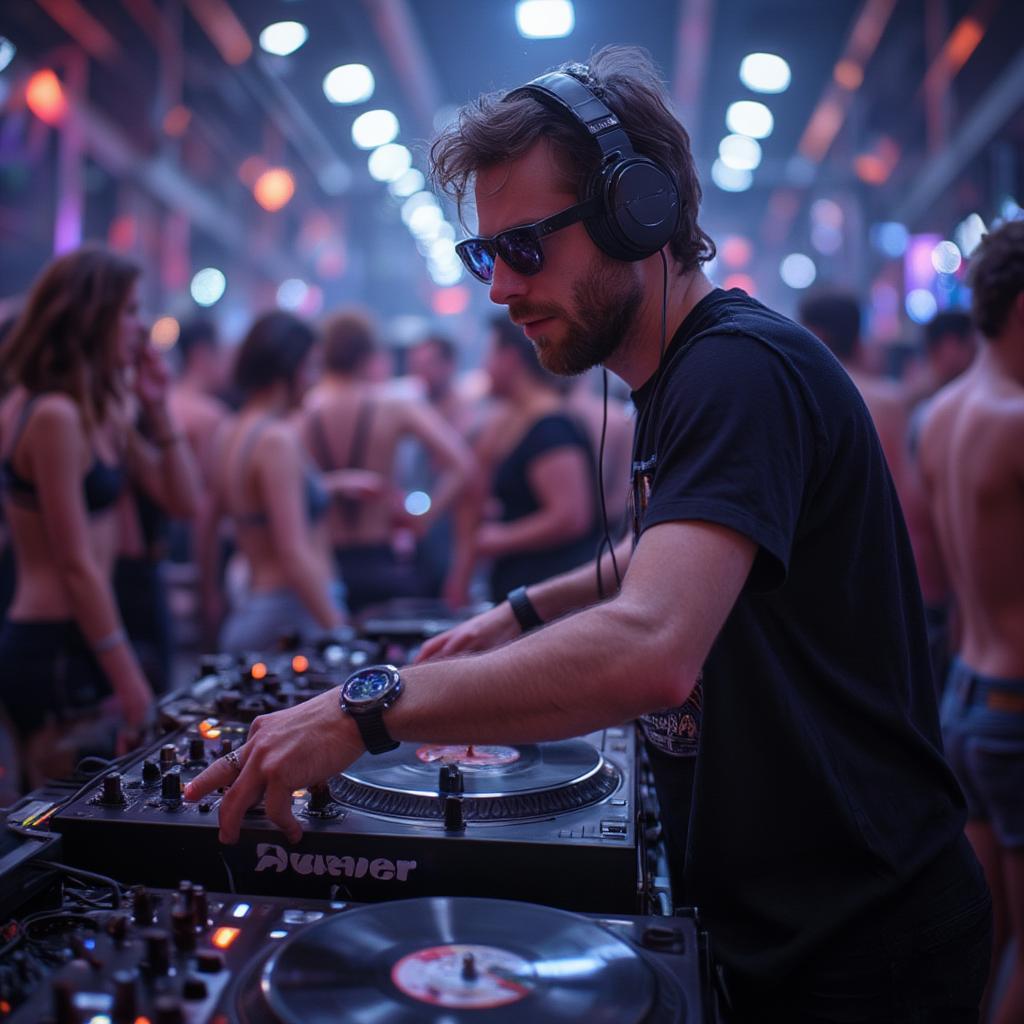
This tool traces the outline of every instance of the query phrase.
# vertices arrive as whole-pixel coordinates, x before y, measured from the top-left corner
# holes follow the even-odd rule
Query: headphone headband
[[[635,154],[631,141],[614,113],[590,88],[574,76],[565,72],[549,72],[506,94],[504,99],[508,100],[524,94],[532,95],[545,104],[563,110],[584,127],[600,148],[603,160],[632,158]]]

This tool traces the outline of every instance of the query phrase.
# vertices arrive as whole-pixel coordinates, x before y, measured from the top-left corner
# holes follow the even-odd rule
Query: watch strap
[[[377,709],[366,714],[352,714],[368,752],[372,754],[380,754],[396,749],[400,745],[398,741],[393,739],[389,733],[384,722],[382,709]]]
[[[514,589],[508,593],[507,600],[523,632],[527,632],[544,624],[537,611],[527,594],[525,585]]]

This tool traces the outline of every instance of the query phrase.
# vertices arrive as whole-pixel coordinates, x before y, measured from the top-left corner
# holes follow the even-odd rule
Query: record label
[[[520,759],[520,750],[510,746],[484,745],[442,745],[434,744],[419,747],[416,752],[417,759],[426,764],[440,763],[457,764],[464,767],[487,767],[502,766],[514,763]]]
[[[395,964],[391,972],[391,979],[396,988],[405,995],[432,1006],[457,1009],[491,1009],[519,1002],[533,992],[533,987],[525,982],[533,976],[530,963],[518,955],[492,946],[476,944],[456,944],[428,947],[408,954]]]

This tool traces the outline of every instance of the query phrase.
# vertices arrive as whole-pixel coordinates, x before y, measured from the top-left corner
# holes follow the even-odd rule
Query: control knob
[[[124,806],[127,802],[122,782],[122,777],[120,773],[114,772],[104,776],[102,783],[102,790],[98,802],[105,806]]]

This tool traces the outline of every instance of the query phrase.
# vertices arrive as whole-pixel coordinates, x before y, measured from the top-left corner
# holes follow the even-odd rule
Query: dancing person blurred
[[[248,564],[248,585],[226,617],[220,633],[220,648],[227,651],[255,651],[269,646],[286,633],[296,633],[308,639],[345,623],[343,592],[332,571],[325,518],[330,502],[329,485],[309,462],[291,418],[316,372],[315,332],[305,323],[289,313],[277,311],[260,316],[252,325],[238,351],[234,374],[235,385],[244,398],[240,411],[219,431],[211,466],[214,507],[205,528],[214,535],[222,514],[232,518],[239,551]]]
[[[451,504],[468,477],[472,463],[468,448],[453,428],[425,401],[394,396],[365,376],[380,349],[372,320],[360,313],[351,311],[334,314],[324,326],[324,374],[304,401],[303,432],[307,448],[323,471],[370,470],[389,483],[387,490],[371,499],[359,500],[341,495],[330,510],[331,537],[337,565],[346,587],[348,605],[353,614],[392,598],[422,596],[413,562],[398,559],[391,540],[397,523],[411,529],[419,539]],[[411,515],[397,507],[393,489],[396,449],[401,438],[418,439],[439,468],[429,510],[421,516]]]
[[[231,410],[220,396],[227,383],[227,362],[216,325],[212,320],[198,318],[183,323],[175,349],[178,355],[180,370],[170,392],[170,406],[191,447],[200,470],[203,486],[199,508],[192,524],[171,524],[171,557],[176,561],[193,562],[197,570],[197,599],[201,633],[206,642],[213,643],[224,614],[222,564],[224,552],[216,531],[209,528],[209,517],[214,514],[212,502],[214,442]]]
[[[194,512],[197,488],[193,463],[166,407],[168,376],[158,353],[147,342],[138,307],[138,267],[124,258],[97,246],[86,246],[55,259],[39,276],[0,356],[0,376],[7,391],[0,406],[4,506],[18,568],[15,594],[0,634],[0,698],[20,737],[26,784],[33,787],[47,774],[67,775],[76,752],[69,735],[76,720],[97,715],[110,694],[126,740],[146,722],[153,694],[126,636],[112,593],[111,576],[118,545],[116,506],[128,477],[174,515],[187,516]],[[132,424],[129,380],[134,375],[135,401],[154,429],[154,443],[146,442]]]
[[[950,670],[941,712],[948,757],[968,798],[967,834],[985,870],[994,903],[994,956],[988,996],[991,1000],[1004,954],[1012,942],[1014,953],[1009,981],[994,1015],[994,1024],[1016,1024],[1024,1019],[1024,458],[1021,441],[1024,436],[1024,222],[1011,222],[984,238],[970,266],[973,319],[985,342],[970,368],[937,393],[927,410],[921,432],[919,461],[942,556],[963,622],[959,653]]]
[[[477,486],[468,492],[457,513],[456,554],[444,592],[448,602],[456,606],[466,603],[474,566],[481,559],[491,560],[488,584],[491,600],[501,603],[509,592],[594,560],[600,536],[594,456],[583,428],[567,413],[563,382],[539,363],[533,346],[522,330],[501,315],[490,320],[491,336],[485,363],[494,396],[502,401],[488,425],[482,429],[474,447],[481,469]],[[498,507],[498,519],[488,517],[488,505],[493,501]]]
[[[852,379],[867,407],[882,445],[893,480],[901,494],[906,471],[907,400],[897,384],[866,372],[862,367],[861,314],[858,302],[854,295],[841,290],[821,289],[805,297],[799,305],[798,318],[800,323],[824,342]]]

